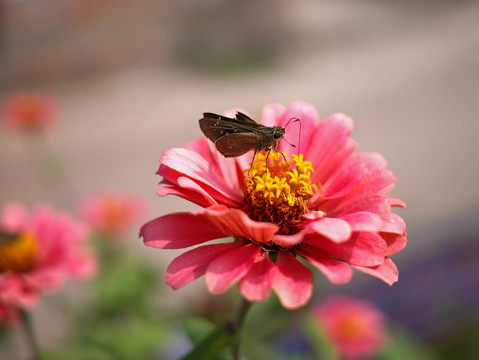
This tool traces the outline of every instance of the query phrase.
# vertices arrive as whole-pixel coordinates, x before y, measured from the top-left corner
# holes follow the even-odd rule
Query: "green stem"
[[[241,360],[241,350],[242,330],[247,313],[253,303],[242,298],[242,300],[239,306],[238,312],[236,318],[230,322],[228,327],[230,332],[234,333],[236,336],[233,352],[233,360]]]
[[[34,332],[30,315],[27,311],[22,309],[21,311],[20,309],[22,323],[25,333],[27,341],[32,353],[32,360],[41,360],[41,357],[37,341]]]

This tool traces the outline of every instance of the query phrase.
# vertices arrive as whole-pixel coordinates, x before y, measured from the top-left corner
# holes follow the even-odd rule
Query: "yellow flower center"
[[[296,225],[302,221],[301,216],[308,212],[308,201],[313,195],[310,177],[313,171],[312,163],[304,160],[302,155],[292,155],[292,159],[287,162],[281,153],[271,151],[266,162],[266,155],[260,154],[254,159],[250,170],[245,169],[245,202],[244,209],[251,219],[263,222],[270,222],[279,226],[278,234],[289,235],[298,232]]]
[[[8,272],[10,271],[20,273],[29,271],[35,267],[37,250],[37,241],[33,235],[26,233],[12,236],[10,235],[0,234],[0,273]]]

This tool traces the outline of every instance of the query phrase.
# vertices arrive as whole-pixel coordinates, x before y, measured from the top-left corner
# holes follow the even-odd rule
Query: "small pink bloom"
[[[0,327],[5,326],[3,327],[7,327],[15,323],[19,320],[19,311],[15,307],[5,304],[0,303]]]
[[[161,187],[157,191],[160,196],[175,195],[186,199],[200,206],[199,210],[169,214],[150,221],[141,228],[141,235],[146,245],[166,249],[176,249],[199,245],[215,239],[232,237],[234,241],[198,246],[176,258],[167,268],[166,281],[175,290],[205,274],[208,288],[212,293],[222,293],[238,281],[241,294],[249,301],[265,301],[272,289],[286,308],[296,308],[306,304],[312,293],[312,273],[302,262],[309,262],[335,284],[348,282],[352,275],[351,267],[377,277],[390,284],[398,280],[398,272],[390,256],[403,249],[406,244],[405,222],[391,211],[392,206],[404,206],[401,201],[387,196],[396,179],[392,172],[386,169],[387,162],[380,154],[368,152],[353,154],[358,145],[349,137],[353,126],[353,120],[344,114],[334,114],[320,122],[315,107],[302,102],[296,102],[286,108],[278,104],[267,105],[263,111],[261,123],[268,126],[284,126],[292,118],[301,118],[301,149],[294,148],[287,143],[298,143],[298,128],[293,124],[288,127],[285,141],[280,142],[279,150],[286,154],[293,154],[286,164],[281,155],[272,151],[268,158],[268,170],[265,169],[266,157],[261,153],[254,159],[250,172],[251,155],[247,154],[236,158],[224,158],[205,137],[187,144],[184,148],[169,149],[162,155],[158,172],[163,178]]]
[[[94,230],[107,235],[122,235],[134,226],[140,219],[146,211],[146,205],[142,198],[114,191],[104,191],[93,195],[85,199],[80,206],[80,212],[83,218],[90,226]]]
[[[325,335],[342,357],[346,359],[362,359],[369,358],[377,353],[385,344],[387,340],[386,317],[380,310],[370,303],[356,299],[344,296],[335,296],[322,303],[315,308],[314,313]]]
[[[83,278],[92,276],[96,270],[96,265],[93,257],[84,247],[87,236],[86,226],[72,219],[67,213],[55,211],[46,205],[37,206],[29,213],[21,203],[12,202],[5,205],[0,216],[0,303],[18,307],[30,308],[34,306],[43,291],[57,291],[69,277]]]
[[[24,93],[11,96],[4,101],[4,113],[7,127],[20,131],[39,130],[44,130],[51,126],[54,120],[58,106],[56,99],[52,97],[39,94],[29,93]]]

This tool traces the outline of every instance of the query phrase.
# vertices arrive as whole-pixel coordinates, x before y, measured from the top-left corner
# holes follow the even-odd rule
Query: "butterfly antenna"
[[[301,153],[301,127],[302,125],[300,119],[297,119],[297,120],[299,123],[299,128],[300,126],[298,137],[298,157]]]
[[[298,118],[293,117],[289,119],[289,120],[286,124],[284,128],[284,129],[292,122],[299,122],[300,130],[299,128],[298,145],[298,157],[301,152],[301,120]],[[297,147],[296,146],[290,143],[284,139],[287,143],[293,147]]]

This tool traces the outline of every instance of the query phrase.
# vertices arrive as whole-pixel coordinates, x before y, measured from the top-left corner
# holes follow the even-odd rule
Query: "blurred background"
[[[442,355],[466,348],[479,357],[477,341],[479,318],[479,186],[478,138],[479,126],[479,2],[462,0],[342,0],[185,1],[117,0],[0,0],[0,101],[17,92],[36,92],[57,97],[59,105],[58,123],[46,133],[41,145],[34,138],[0,130],[0,203],[16,199],[31,205],[43,201],[74,212],[80,198],[104,188],[120,189],[143,197],[151,207],[144,221],[173,211],[187,211],[194,206],[176,197],[158,198],[155,193],[160,178],[155,175],[162,152],[171,147],[179,147],[202,135],[196,122],[204,111],[221,112],[239,106],[258,119],[263,105],[274,102],[286,105],[298,99],[314,104],[322,117],[341,111],[355,118],[354,139],[360,143],[360,151],[377,151],[384,155],[398,180],[392,195],[406,201],[408,209],[396,211],[406,220],[409,244],[405,250],[394,257],[400,271],[400,281],[392,287],[356,273],[351,284],[333,288],[323,280],[314,295],[343,291],[375,302],[396,324]],[[152,263],[159,274],[160,300],[166,308],[179,302],[187,304],[193,291],[207,296],[203,280],[175,292],[163,285],[164,269],[178,252],[146,249],[133,228],[127,250]],[[53,320],[57,325],[39,332],[40,342],[46,348],[63,343],[69,320],[54,314],[54,307],[43,303],[33,312],[37,329]],[[55,154],[57,163],[45,182],[37,168],[39,148]],[[19,335],[15,347],[22,348],[22,339]]]

